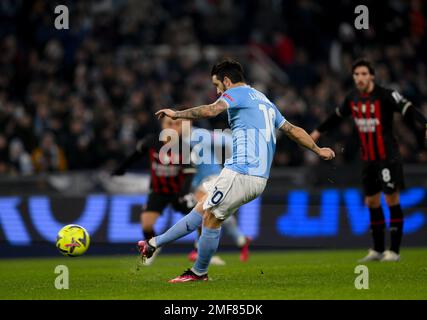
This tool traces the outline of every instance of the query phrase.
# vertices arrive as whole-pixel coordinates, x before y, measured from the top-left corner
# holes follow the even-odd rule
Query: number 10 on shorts
[[[223,192],[222,192],[216,189],[218,188],[216,186],[215,189],[211,198],[211,202],[215,205],[219,203],[223,198]]]

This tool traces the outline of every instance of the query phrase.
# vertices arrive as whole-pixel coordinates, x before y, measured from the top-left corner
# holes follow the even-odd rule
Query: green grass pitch
[[[271,252],[254,252],[247,263],[240,263],[237,253],[224,253],[220,255],[227,261],[227,266],[212,266],[209,271],[210,281],[193,283],[169,284],[167,280],[179,274],[191,265],[183,254],[160,255],[152,267],[140,267],[137,256],[121,256],[95,257],[88,254],[78,258],[70,258],[4,259],[0,260],[0,299],[197,299],[378,299],[427,299],[427,248],[404,248],[402,254],[402,260],[397,263],[368,263],[369,273],[369,289],[357,290],[354,285],[357,260],[367,252],[362,250],[279,251]],[[57,265],[66,265],[69,269],[69,290],[56,290],[54,284],[56,275],[53,271]]]

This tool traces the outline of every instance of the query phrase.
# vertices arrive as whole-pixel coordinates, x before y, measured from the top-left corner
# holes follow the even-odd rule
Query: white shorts
[[[217,219],[224,220],[236,212],[238,208],[256,198],[264,191],[267,181],[267,179],[260,177],[241,174],[226,168],[224,168],[216,179],[211,181],[205,182],[203,186],[206,188],[208,195],[203,205],[204,210],[210,209]]]

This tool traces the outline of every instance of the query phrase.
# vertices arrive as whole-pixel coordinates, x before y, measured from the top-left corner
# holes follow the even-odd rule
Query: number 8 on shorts
[[[388,168],[384,168],[381,172],[383,181],[386,182],[386,183],[391,181],[391,174],[389,169]]]

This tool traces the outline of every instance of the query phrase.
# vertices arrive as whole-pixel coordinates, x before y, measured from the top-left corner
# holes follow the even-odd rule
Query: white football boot
[[[376,261],[381,261],[381,260],[383,257],[383,253],[378,252],[372,249],[369,249],[368,254],[363,258],[357,261],[363,263],[365,262]]]
[[[161,246],[160,248],[156,248],[156,249],[151,257],[144,260],[143,262],[143,266],[151,266],[156,258],[156,257],[161,251]]]
[[[395,252],[390,250],[386,250],[383,255],[383,259],[382,257],[381,262],[398,262],[400,259],[400,255],[396,253]]]

